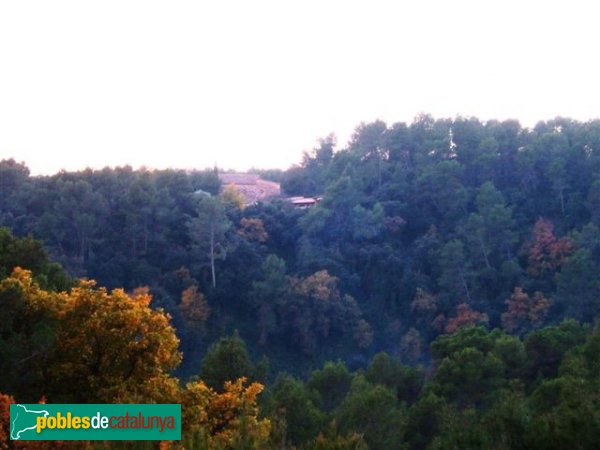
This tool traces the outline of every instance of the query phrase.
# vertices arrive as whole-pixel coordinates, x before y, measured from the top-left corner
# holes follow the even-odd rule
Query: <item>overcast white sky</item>
[[[0,1],[0,157],[25,161],[35,174],[125,164],[155,168],[201,168],[214,165],[242,170],[252,167],[285,167],[300,160],[302,151],[313,148],[317,139],[334,131],[342,148],[356,125],[365,120],[410,121],[422,111],[438,117],[476,116],[482,119],[518,118],[526,125],[560,115],[582,120],[600,117],[600,5],[593,1],[398,1],[258,0],[222,1],[82,0]]]

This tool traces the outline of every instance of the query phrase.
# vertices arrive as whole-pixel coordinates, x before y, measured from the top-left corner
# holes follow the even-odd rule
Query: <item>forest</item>
[[[67,444],[14,442],[7,439],[9,403],[182,403],[183,441],[161,443],[161,448],[258,449],[596,449],[600,440],[600,209],[600,120],[582,122],[560,117],[526,129],[516,121],[481,121],[476,118],[435,119],[423,114],[410,123],[361,123],[344,149],[329,135],[290,169],[258,171],[263,178],[281,183],[283,197],[246,205],[235,190],[220,185],[218,168],[192,171],[110,168],[32,177],[26,165],[10,158],[0,164],[0,449],[72,448]],[[293,208],[284,196],[322,197],[318,204],[306,209]],[[159,448],[150,443],[81,444],[79,448]]]

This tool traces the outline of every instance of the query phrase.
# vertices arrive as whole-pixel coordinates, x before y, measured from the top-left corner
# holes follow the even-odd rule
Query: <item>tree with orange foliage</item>
[[[197,285],[193,284],[182,292],[179,308],[188,327],[203,327],[207,320],[210,314],[210,309],[207,301],[204,295],[198,291]]]
[[[170,323],[170,317],[162,311],[150,308],[151,297],[145,289],[137,290],[131,297],[119,288],[110,293],[104,288],[97,288],[94,281],[82,281],[70,294],[65,294],[65,303],[60,315],[53,356],[48,370],[49,397],[54,401],[88,402],[93,403],[127,402],[139,400],[170,403],[177,394],[177,380],[170,377],[169,372],[179,364],[181,356],[178,350],[178,340]]]
[[[262,243],[266,242],[268,238],[268,234],[264,228],[264,224],[262,220],[258,218],[242,218],[240,221],[240,229],[237,233],[245,239],[251,242]]]
[[[456,316],[448,319],[444,329],[445,333],[451,334],[464,327],[471,325],[476,325],[489,322],[488,315],[474,310],[466,303],[461,303],[456,308]]]
[[[9,449],[8,442],[9,444],[10,428],[10,404],[15,404],[14,398],[8,395],[0,393],[0,450],[5,450]]]
[[[0,450],[92,450],[98,448],[89,441],[40,441],[10,440],[10,405],[17,403],[13,397],[0,392]],[[42,398],[38,403],[43,403],[46,401]]]
[[[575,249],[575,245],[571,239],[567,237],[563,237],[558,239],[554,236],[553,229],[553,224],[548,220],[540,218],[535,224],[532,231],[532,240],[527,250],[528,262],[529,264],[527,270],[528,274],[534,277],[542,277],[548,273],[552,273],[562,266]]]
[[[503,328],[512,333],[523,334],[533,328],[539,327],[543,322],[547,314],[551,303],[541,292],[537,291],[532,298],[520,287],[515,287],[513,293],[510,298],[506,300],[507,310],[501,317]]]
[[[214,449],[264,449],[268,443],[271,426],[269,420],[259,418],[259,409],[257,405],[257,398],[263,389],[263,385],[256,383],[247,384],[247,379],[243,377],[233,381],[227,381],[224,385],[224,393],[218,393],[209,387],[202,381],[192,382],[188,384],[182,394],[183,415],[182,420],[182,430],[184,434],[184,439],[193,442],[201,448]]]
[[[361,310],[352,296],[342,294],[338,286],[339,282],[338,278],[330,275],[326,270],[321,270],[305,278],[290,278],[290,291],[280,308],[285,322],[290,326],[294,338],[305,353],[310,354],[315,350],[320,340],[328,337],[334,332],[343,333],[347,330],[352,330],[355,343],[361,348],[367,348],[372,342],[373,334],[370,325],[363,319]]]
[[[192,439],[194,433],[204,440],[200,448],[217,449],[243,448],[248,449],[264,448],[270,434],[270,422],[266,419],[259,419],[257,397],[264,387],[258,383],[246,384],[246,378],[225,382],[224,393],[218,393],[201,381],[192,383],[182,390],[178,380],[169,374],[180,361],[181,356],[177,350],[178,341],[168,315],[162,311],[150,308],[151,297],[147,288],[136,289],[130,296],[118,288],[109,293],[105,288],[98,288],[94,281],[83,280],[69,293],[49,293],[41,289],[32,278],[31,272],[16,268],[11,277],[0,282],[0,301],[11,324],[19,319],[28,327],[35,329],[51,317],[55,322],[52,333],[42,350],[25,346],[25,350],[34,352],[30,358],[23,359],[23,364],[40,373],[39,387],[55,403],[182,403],[186,437]],[[44,449],[97,448],[88,443],[53,442],[13,443],[9,440],[10,404],[15,402],[15,398],[0,393],[0,450],[17,449]],[[26,392],[29,401],[36,391],[31,389]],[[10,317],[11,311],[20,313],[20,317]],[[7,366],[3,376],[15,369]],[[22,334],[20,338],[32,340],[31,336]],[[162,443],[161,448],[170,448],[170,443]],[[136,444],[131,448],[146,448]]]

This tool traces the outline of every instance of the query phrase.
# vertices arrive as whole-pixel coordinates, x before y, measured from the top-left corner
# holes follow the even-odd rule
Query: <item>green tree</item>
[[[451,227],[455,221],[467,214],[468,192],[462,182],[464,168],[456,160],[444,160],[436,164],[424,166],[415,182],[415,195],[413,200],[416,204],[415,208],[429,215],[433,219],[430,223],[441,224],[445,227]]]
[[[190,220],[188,225],[190,233],[195,249],[198,253],[202,261],[208,260],[211,273],[211,282],[214,290],[217,285],[215,262],[219,259],[225,259],[227,252],[227,232],[231,227],[231,222],[227,219],[223,205],[217,198],[212,197],[201,194],[197,194],[197,217]]]
[[[567,376],[545,381],[534,391],[531,397],[532,412],[533,419],[530,431],[530,440],[533,448],[557,450],[575,445],[579,448],[587,450],[596,448],[600,434],[600,397],[597,380],[594,384],[577,377]]]
[[[592,222],[595,226],[600,226],[600,179],[595,179],[591,184],[588,191],[586,201],[586,205],[589,212],[591,216]]]
[[[449,408],[444,398],[437,395],[430,390],[426,390],[419,398],[417,402],[410,406],[409,412],[406,435],[409,441],[411,448],[420,449],[425,449],[434,437],[440,434]]]
[[[574,253],[567,259],[560,272],[556,274],[557,294],[556,296],[558,304],[563,310],[569,316],[582,321],[590,321],[600,316],[600,269],[594,257],[590,248],[581,248]]]
[[[423,374],[420,370],[404,365],[398,360],[391,357],[386,353],[382,352],[375,355],[371,361],[365,372],[365,378],[371,383],[375,385],[383,385],[393,390],[396,394],[398,401],[410,403],[414,402],[417,398],[420,392],[423,381]]]
[[[41,242],[34,239],[30,236],[23,238],[18,238],[14,236],[8,228],[0,228],[0,280],[8,276],[17,267],[33,271],[35,280],[44,288],[55,291],[68,289],[73,283],[59,264],[50,262],[49,257]]]
[[[374,450],[381,449],[402,448],[404,444],[407,421],[407,414],[405,409],[398,404],[395,393],[390,389],[382,385],[372,385],[362,376],[358,374],[353,381],[350,393],[337,411],[336,418],[342,432],[357,432],[362,434],[369,447]]]
[[[31,195],[30,189],[31,189],[30,171],[24,163],[19,163],[12,159],[4,159],[0,161],[0,226],[8,226],[13,227],[19,224],[23,220],[26,215],[26,208],[27,200]]]
[[[481,419],[480,425],[482,438],[485,448],[494,449],[504,449],[525,450],[531,448],[528,436],[531,424],[532,413],[527,402],[522,393],[516,392],[510,392],[504,396],[489,409]]]
[[[244,377],[249,379],[253,379],[255,374],[255,369],[247,350],[245,343],[236,331],[231,337],[224,337],[220,339],[209,348],[202,361],[202,365],[200,371],[200,378],[211,388],[218,391],[222,390],[225,382],[238,379]]]
[[[328,413],[330,412],[340,404],[348,392],[350,388],[352,377],[345,364],[340,360],[335,363],[331,362],[327,362],[322,369],[313,371],[307,383],[307,388],[317,393],[320,401],[321,409]]]
[[[523,348],[518,338],[510,337],[498,330],[490,332],[481,327],[466,327],[451,335],[440,336],[432,344],[432,353],[437,369],[434,375],[431,386],[434,392],[461,407],[476,407],[493,402],[499,389],[506,389],[510,378],[517,376],[523,372],[526,359]]]
[[[385,164],[389,156],[388,150],[386,146],[386,136],[387,126],[381,119],[368,124],[362,123],[356,128],[351,140],[348,152],[356,156],[358,162],[363,168],[362,172],[364,173],[366,187],[370,190],[381,189],[383,181],[383,177],[385,169]]]
[[[442,248],[439,255],[439,264],[442,272],[437,282],[447,295],[451,295],[456,299],[466,299],[469,303],[472,301],[471,292],[469,285],[470,271],[468,267],[464,250],[464,244],[459,240],[454,239],[445,244]]]
[[[586,328],[581,326],[576,320],[569,319],[556,326],[551,326],[531,332],[526,338],[524,342],[529,362],[530,379],[541,377],[547,378],[556,376],[560,364],[567,351],[584,342],[586,334]]]
[[[262,273],[262,277],[260,280],[253,282],[251,295],[256,306],[258,314],[259,342],[260,345],[266,345],[268,341],[268,335],[277,330],[277,307],[283,303],[288,292],[288,281],[286,275],[286,265],[284,260],[272,254],[266,258],[261,267]]]
[[[272,416],[282,417],[286,425],[286,441],[297,446],[308,442],[316,437],[325,422],[325,415],[314,403],[308,394],[304,386],[299,380],[287,375],[279,375],[273,386],[273,399],[271,407]]]
[[[0,391],[9,393],[24,402],[37,402],[43,395],[47,395],[47,369],[54,349],[60,313],[65,301],[64,295],[43,291],[32,278],[31,272],[16,267],[11,275],[0,282],[0,374]]]
[[[494,267],[498,268],[502,262],[511,258],[514,245],[517,241],[517,236],[513,229],[512,210],[506,204],[502,195],[491,182],[486,182],[480,189],[476,198],[477,213],[471,213],[465,226],[464,236],[469,244],[472,254],[488,269]]]
[[[318,435],[311,447],[316,450],[368,450],[369,447],[362,436],[356,432],[352,432],[346,435],[341,435],[336,424],[333,420],[328,427]]]
[[[300,279],[296,278],[290,278],[290,293],[281,306],[281,310],[284,322],[292,334],[292,338],[306,354],[313,354],[318,344],[336,333],[350,335],[359,348],[368,348],[372,342],[372,331],[369,325],[362,317],[362,313],[354,298],[341,292],[339,288],[339,280],[331,275],[326,271],[320,271],[308,277]]]

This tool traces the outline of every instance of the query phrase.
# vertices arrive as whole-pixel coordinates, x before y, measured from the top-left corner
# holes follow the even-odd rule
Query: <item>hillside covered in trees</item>
[[[143,380],[134,400],[179,402],[205,419],[187,418],[188,446],[219,448],[528,449],[591,448],[600,441],[600,333],[596,321],[600,313],[600,121],[582,123],[560,118],[524,130],[517,121],[489,122],[463,118],[438,120],[422,115],[410,124],[375,122],[358,126],[347,148],[337,149],[334,136],[327,137],[296,166],[284,171],[265,171],[262,176],[280,182],[285,195],[323,197],[317,206],[298,210],[283,199],[243,206],[234,190],[221,188],[216,171],[104,169],[33,178],[25,165],[9,159],[0,162],[0,311],[0,354],[1,392],[19,401],[127,402],[130,383]],[[107,348],[82,353],[72,323],[103,307],[105,320],[133,325],[131,332],[154,338],[124,352],[130,335],[103,336],[104,323],[86,323],[85,332],[105,339]],[[225,414],[219,395],[226,395],[244,420],[222,427],[210,423]],[[81,372],[67,373],[64,368],[79,364]],[[122,353],[123,360],[106,357]]]

